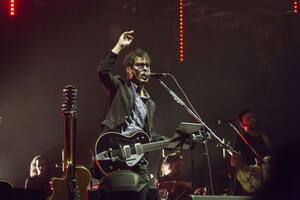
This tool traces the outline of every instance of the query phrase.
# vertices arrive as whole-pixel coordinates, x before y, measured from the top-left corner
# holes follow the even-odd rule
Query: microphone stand
[[[226,144],[199,118],[177,95],[160,79],[158,79],[160,83],[169,93],[177,103],[184,107],[185,110],[193,117],[195,121],[202,124],[205,128],[206,134],[203,134],[203,138],[201,138],[202,141],[204,145],[204,155],[206,156],[207,160],[208,169],[209,177],[209,182],[211,189],[211,194],[214,195],[214,192],[212,178],[211,164],[209,155],[207,143],[208,139],[211,139],[211,135],[216,139],[219,141],[220,146],[227,149],[227,151],[231,153],[230,149],[232,148],[227,144]],[[199,138],[195,137],[194,136],[194,141],[199,141]],[[192,181],[192,187],[194,187],[194,183]],[[192,166],[192,171],[194,168],[194,166]],[[194,162],[192,162],[192,165],[194,165]]]
[[[201,125],[203,125],[207,131],[207,133],[211,134],[218,142],[221,147],[226,149],[229,154],[232,155],[232,152],[235,152],[229,144],[224,143],[224,141],[219,138],[206,124],[206,123],[201,120],[192,110],[188,107],[187,106],[174,92],[160,79],[159,80],[160,84],[165,88],[177,103],[184,107],[185,110],[193,117],[196,122],[201,123]]]

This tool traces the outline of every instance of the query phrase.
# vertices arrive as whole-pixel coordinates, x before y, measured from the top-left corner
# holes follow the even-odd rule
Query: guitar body
[[[95,146],[96,158],[98,162],[98,165],[100,169],[104,174],[108,174],[116,170],[120,169],[124,170],[128,170],[144,157],[144,153],[139,153],[135,152],[135,144],[139,143],[140,144],[145,144],[150,142],[150,138],[146,133],[142,132],[137,132],[129,136],[125,136],[119,133],[113,132],[109,132],[100,136],[97,141]],[[129,149],[137,154],[131,153],[124,155],[124,151],[130,150]],[[111,156],[111,152],[114,152],[116,156],[116,154],[122,154],[117,157]]]
[[[52,194],[48,200],[72,200],[77,198],[72,199],[72,195],[70,193],[70,189],[69,185],[71,180],[70,179],[70,170],[67,168],[65,177],[59,178],[52,178],[51,183],[52,188],[56,188],[54,189]],[[88,200],[87,189],[88,184],[90,183],[91,175],[89,171],[89,170],[82,166],[76,166],[75,171],[75,175],[77,183],[78,191],[81,195],[79,199],[82,200]]]
[[[237,174],[237,178],[244,190],[249,193],[253,193],[262,187],[263,183],[269,179],[270,177],[270,167],[269,165],[271,157],[270,156],[266,156],[263,160],[265,164],[261,165],[263,166],[256,165],[244,166],[243,169],[238,170]]]

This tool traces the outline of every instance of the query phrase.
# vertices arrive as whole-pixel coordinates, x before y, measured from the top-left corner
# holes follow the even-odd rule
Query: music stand
[[[202,124],[200,123],[196,123],[184,122],[180,122],[179,126],[177,130],[178,131],[179,131],[186,134],[192,134],[199,133],[200,130],[204,128]]]
[[[211,174],[211,170],[209,154],[207,145],[207,141],[211,139],[211,134],[210,134],[202,123],[181,122],[177,130],[178,134],[187,134],[189,138],[188,141],[189,144],[184,143],[183,147],[185,145],[190,147],[189,149],[193,150],[196,142],[201,142],[203,145],[204,154],[203,155],[203,160],[207,160],[207,162],[209,174]],[[194,190],[195,182],[195,178],[194,174],[195,170],[195,160],[193,155],[191,153],[191,163],[192,187]],[[210,181],[211,183],[211,179],[210,177]],[[183,148],[186,149],[188,148]]]

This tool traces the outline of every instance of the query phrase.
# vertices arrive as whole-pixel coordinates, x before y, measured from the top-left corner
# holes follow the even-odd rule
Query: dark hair
[[[241,122],[244,116],[245,115],[249,113],[254,113],[249,109],[243,109],[243,110],[239,112],[238,117],[239,122]]]
[[[125,56],[124,61],[123,63],[125,67],[129,66],[133,66],[135,61],[136,56],[137,57],[146,58],[148,61],[149,59],[149,64],[151,64],[151,59],[148,53],[145,51],[139,48],[137,49],[133,51],[132,51]]]

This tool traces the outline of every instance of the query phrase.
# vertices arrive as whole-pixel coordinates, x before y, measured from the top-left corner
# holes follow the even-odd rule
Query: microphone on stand
[[[220,125],[223,124],[235,123],[236,121],[237,120],[229,119],[220,119],[216,122]]]
[[[162,78],[167,76],[171,76],[171,73],[149,73],[148,76],[152,78]]]

